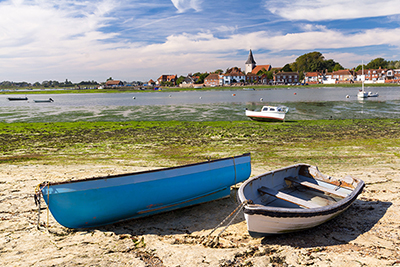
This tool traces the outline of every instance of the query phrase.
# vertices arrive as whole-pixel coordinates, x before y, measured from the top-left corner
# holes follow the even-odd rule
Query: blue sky
[[[347,69],[379,57],[389,60],[400,60],[400,0],[331,1],[325,0],[254,0],[250,1],[238,0],[225,1],[205,0],[150,0],[146,1],[108,0],[99,1],[87,0],[0,0],[0,81],[31,82],[50,80],[77,82],[91,80],[102,82],[111,77],[119,80],[130,81],[156,79],[163,74],[185,75],[196,72],[208,72],[237,66],[243,69],[250,48],[258,65],[270,64],[274,67],[281,67],[308,52],[319,51],[328,59],[333,59]]]

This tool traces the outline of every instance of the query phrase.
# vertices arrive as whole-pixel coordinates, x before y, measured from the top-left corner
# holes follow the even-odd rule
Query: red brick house
[[[299,73],[297,72],[284,72],[280,71],[282,72],[274,73],[273,76],[274,84],[285,84],[298,83],[299,81]]]
[[[253,73],[247,73],[246,76],[246,83],[258,83],[260,78],[259,76]]]
[[[108,86],[114,87],[119,86],[123,86],[123,82],[119,80],[108,80],[105,85]]]
[[[220,75],[218,74],[212,73],[214,74],[209,74],[204,80],[204,85],[208,87],[211,87],[220,86],[220,80],[222,81],[222,78],[220,79]]]
[[[177,76],[178,75],[161,75],[157,80],[157,84],[161,84],[163,82],[170,82],[174,85],[176,84]]]
[[[256,74],[260,71],[264,70],[266,71],[270,71],[271,69],[271,65],[259,65],[255,66],[251,73]]]
[[[353,82],[355,78],[353,77],[355,76],[354,71],[350,70],[346,69],[348,70],[343,70],[333,71],[332,75],[332,79],[333,79],[339,82]]]
[[[314,72],[306,72],[305,75],[304,82],[310,84],[314,84],[321,83],[324,78],[324,75],[318,71]]]

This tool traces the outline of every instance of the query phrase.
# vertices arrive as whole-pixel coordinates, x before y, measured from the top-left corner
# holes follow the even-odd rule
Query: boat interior
[[[296,176],[288,175],[270,175],[261,176],[251,184],[252,189],[247,192],[251,194],[246,198],[252,200],[253,204],[271,207],[282,208],[299,208],[303,209],[318,208],[334,204],[348,196],[353,190],[352,186],[346,183],[341,184],[340,180],[337,180],[330,177],[325,177],[325,180],[332,179],[332,182],[316,179],[316,178],[298,174]]]

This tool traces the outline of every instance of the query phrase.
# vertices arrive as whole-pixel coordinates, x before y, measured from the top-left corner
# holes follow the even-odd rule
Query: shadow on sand
[[[102,227],[96,229],[103,231],[111,231],[117,234],[145,235],[150,234],[163,235],[186,234],[204,230],[210,230],[217,226],[221,222],[233,211],[240,205],[236,201],[236,196],[232,192],[230,197],[194,206],[176,210],[147,217],[131,220]],[[231,224],[236,224],[245,220],[242,211]]]
[[[337,217],[317,227],[305,231],[276,235],[267,236],[261,239],[261,245],[286,245],[294,247],[307,248],[338,245],[348,243],[364,233],[369,231],[384,215],[392,204],[391,202],[356,200],[346,211]],[[153,234],[163,236],[181,234],[189,234],[204,230],[208,232],[214,228],[228,216],[238,205],[236,201],[235,192],[233,192],[229,198],[219,200],[153,216],[119,223],[99,228],[100,231],[111,231],[118,235],[122,234],[141,235]],[[244,220],[243,211],[235,219],[231,224],[237,224],[242,223],[242,233],[237,233],[239,239],[248,235]]]

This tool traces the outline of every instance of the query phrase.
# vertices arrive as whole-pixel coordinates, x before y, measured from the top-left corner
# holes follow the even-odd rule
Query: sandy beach
[[[364,191],[357,200],[345,213],[318,227],[301,232],[262,238],[253,238],[248,235],[244,217],[241,213],[221,235],[218,247],[213,248],[200,244],[201,237],[205,236],[237,207],[234,188],[230,198],[145,218],[92,229],[80,230],[67,229],[58,224],[46,210],[42,208],[40,220],[42,224],[49,221],[50,228],[37,229],[37,219],[38,211],[33,199],[35,187],[43,181],[59,181],[145,170],[144,168],[113,165],[41,165],[20,163],[16,165],[2,164],[0,172],[0,256],[2,266],[302,266],[306,265],[319,266],[400,266],[400,160],[380,166],[365,166],[328,172],[320,167],[321,171],[335,177],[350,175],[364,180],[366,184]],[[274,169],[262,166],[253,166],[252,176]],[[219,234],[220,227],[213,235]]]

